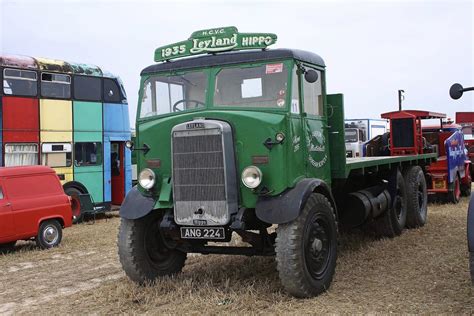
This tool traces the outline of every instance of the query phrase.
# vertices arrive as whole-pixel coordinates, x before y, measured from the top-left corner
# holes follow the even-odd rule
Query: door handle
[[[11,204],[12,203],[8,202],[3,206],[11,206]]]

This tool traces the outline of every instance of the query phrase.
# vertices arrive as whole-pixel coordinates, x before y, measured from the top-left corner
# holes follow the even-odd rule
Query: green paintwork
[[[74,130],[73,135],[74,143],[81,142],[103,142],[102,104],[103,103],[95,102],[73,101],[73,128]],[[93,166],[78,166],[74,163],[74,180],[83,184],[88,190],[95,202],[98,203],[103,202],[104,191],[103,174],[103,157],[100,157],[101,165]]]
[[[277,39],[277,35],[270,33],[238,33],[237,27],[221,27],[219,28],[195,31],[188,40],[157,48],[155,51],[154,60],[157,62],[193,55],[208,53],[213,53],[233,50],[254,49],[263,49],[275,43]]]
[[[331,175],[333,179],[341,179],[346,178],[345,159],[346,154],[344,132],[344,119],[343,94],[332,94],[327,96],[327,108],[329,132],[329,145],[331,161]]]
[[[103,192],[104,188],[103,183],[103,166],[102,164],[98,166],[74,167],[74,181],[80,182],[87,188],[93,199],[95,203],[103,202],[103,196],[104,196]]]
[[[437,153],[429,153],[427,154],[414,155],[400,156],[391,156],[369,157],[346,158],[346,165],[345,163],[346,174],[345,178],[348,178],[352,172],[356,171],[359,172],[364,173],[366,168],[371,170],[381,167],[382,168],[401,165],[403,163],[419,164],[422,162],[426,164],[436,161]]]
[[[73,113],[74,123],[73,127],[75,132],[81,131],[82,132],[102,132],[103,128],[102,117],[102,103],[96,102],[73,101]]]
[[[231,124],[233,132],[239,189],[239,207],[254,208],[258,198],[257,193],[243,185],[240,180],[241,173],[245,167],[254,164],[251,156],[268,156],[268,163],[257,165],[263,173],[262,185],[269,189],[268,195],[275,196],[294,186],[303,178],[319,178],[330,184],[339,179],[344,181],[354,172],[364,172],[365,168],[370,168],[421,161],[426,162],[434,158],[435,154],[413,157],[374,157],[346,162],[344,136],[344,107],[342,94],[326,95],[325,70],[317,65],[305,65],[305,67],[313,67],[321,71],[322,88],[323,116],[306,115],[303,111],[304,94],[302,82],[304,75],[298,74],[298,96],[292,96],[293,73],[300,60],[279,60],[266,61],[265,63],[283,62],[288,70],[288,84],[286,94],[285,107],[279,108],[213,107],[213,99],[216,74],[221,70],[220,66],[202,69],[209,79],[207,89],[206,104],[203,108],[176,113],[172,113],[140,119],[137,113],[137,136],[135,145],[138,149],[146,143],[151,149],[145,156],[142,151],[136,151],[138,171],[148,166],[147,160],[158,159],[162,162],[159,168],[152,168],[157,176],[155,187],[150,191],[145,191],[139,185],[139,189],[145,195],[152,196],[155,200],[155,208],[172,208],[171,159],[171,130],[175,125],[190,121],[198,117],[225,121]],[[286,136],[284,141],[270,150],[262,144],[268,138],[274,138],[279,131]],[[292,100],[299,98],[299,113],[291,113]],[[139,97],[139,106],[141,103],[144,83],[151,75],[142,76]],[[193,34],[194,38],[204,39],[207,35],[201,31]],[[225,35],[234,32],[233,28],[225,28]],[[244,66],[259,65],[263,63],[248,63]],[[168,75],[171,73],[160,73],[155,75]],[[162,51],[157,50],[158,59]]]

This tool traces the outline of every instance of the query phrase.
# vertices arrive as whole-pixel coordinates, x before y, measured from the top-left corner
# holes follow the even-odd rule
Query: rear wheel
[[[65,193],[69,196],[71,197],[72,201],[71,200],[71,205],[73,220],[73,224],[76,224],[82,222],[84,214],[82,214],[81,209],[80,201],[79,198],[79,194],[80,194],[84,193],[82,192],[78,189],[74,187],[69,187],[65,189]]]
[[[448,201],[454,204],[460,203],[459,202],[461,197],[461,189],[459,176],[456,175],[455,180],[453,185],[453,189],[448,192]]]
[[[463,196],[467,196],[469,197],[471,195],[472,179],[470,174],[468,173],[466,173],[466,175],[468,178],[467,183],[463,184],[461,184],[461,195]]]
[[[155,280],[159,277],[164,276],[173,275],[181,272],[185,262],[187,254],[178,250],[167,248],[158,229],[161,221],[161,216],[155,211],[141,218],[133,220],[122,218],[119,230],[118,241],[118,251],[120,261],[125,272],[130,279],[142,285]]]
[[[406,224],[407,214],[407,196],[405,182],[401,172],[397,171],[391,182],[389,184],[391,193],[392,191],[392,205],[384,214],[375,220],[375,229],[378,236],[392,238],[401,234]]]
[[[55,247],[59,245],[62,239],[62,227],[60,223],[56,220],[48,220],[41,223],[39,229],[38,234],[36,238],[36,242],[37,246],[43,249],[47,249]]]
[[[294,296],[303,298],[318,295],[329,288],[335,271],[337,255],[337,225],[334,212],[330,203],[324,195],[314,192],[308,199],[300,215],[292,222],[279,225],[277,229],[276,248],[276,255],[277,267],[282,284],[287,291]]]
[[[428,200],[426,180],[422,169],[418,166],[412,166],[407,169],[404,174],[407,197],[407,213],[406,226],[409,228],[414,228],[424,226],[427,219],[427,204]]]

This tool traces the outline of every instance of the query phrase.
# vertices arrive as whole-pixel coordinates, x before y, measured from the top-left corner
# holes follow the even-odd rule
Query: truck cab
[[[127,145],[136,152],[138,183],[128,194],[120,210],[121,221],[118,244],[120,262],[128,277],[139,284],[145,284],[159,277],[181,272],[188,253],[276,256],[280,279],[285,289],[295,297],[313,297],[329,288],[334,274],[337,256],[337,233],[339,219],[357,226],[376,218],[381,233],[393,238],[405,228],[408,207],[404,181],[401,168],[406,166],[405,175],[420,185],[420,204],[413,208],[411,227],[422,226],[426,219],[426,188],[423,171],[417,164],[431,161],[435,155],[396,157],[346,158],[344,123],[343,95],[326,93],[326,70],[324,60],[317,54],[295,49],[266,49],[278,38],[273,33],[239,33],[235,27],[195,31],[188,40],[158,48],[155,52],[155,64],[142,69],[135,142]],[[232,235],[240,236],[245,245],[229,245]]]
[[[363,130],[355,126],[353,127],[350,125],[346,124],[345,133],[345,139],[346,157],[360,157],[362,152],[361,148],[362,148],[363,143],[367,140]]]

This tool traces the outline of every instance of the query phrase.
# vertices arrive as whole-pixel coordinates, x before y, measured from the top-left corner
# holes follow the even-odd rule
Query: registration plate
[[[223,227],[205,227],[207,228],[201,227],[181,227],[181,238],[186,239],[209,239],[216,240],[225,239],[225,232]]]

